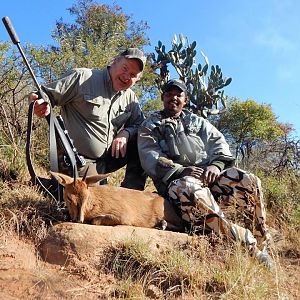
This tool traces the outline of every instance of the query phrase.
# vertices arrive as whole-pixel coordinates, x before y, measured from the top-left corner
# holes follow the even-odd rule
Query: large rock
[[[64,265],[68,263],[74,256],[78,259],[96,263],[99,256],[108,246],[115,245],[119,242],[133,239],[142,241],[149,244],[152,250],[158,250],[162,248],[173,248],[182,246],[188,243],[192,239],[187,234],[160,230],[128,226],[99,226],[74,223],[61,223],[52,227],[45,240],[41,243],[40,250],[40,254],[45,261],[55,264]]]

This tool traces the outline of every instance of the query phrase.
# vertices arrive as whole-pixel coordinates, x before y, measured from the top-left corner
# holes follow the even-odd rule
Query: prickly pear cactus
[[[209,66],[209,62],[207,57],[201,50],[201,54],[203,57],[205,62],[203,66],[196,63],[196,41],[189,43],[187,38],[180,34],[178,39],[176,35],[174,35],[171,46],[171,50],[167,52],[165,47],[160,40],[155,48],[157,57],[153,52],[151,56],[152,60],[152,68],[156,71],[158,70],[156,81],[158,88],[162,91],[163,86],[170,78],[169,65],[171,64],[177,72],[179,78],[185,82],[187,86],[189,99],[188,108],[194,112],[203,116],[206,117],[211,114],[218,114],[222,110],[226,108],[226,103],[223,96],[224,92],[223,88],[231,83],[232,79],[223,76],[221,68],[218,65],[210,67],[210,74],[208,74]]]

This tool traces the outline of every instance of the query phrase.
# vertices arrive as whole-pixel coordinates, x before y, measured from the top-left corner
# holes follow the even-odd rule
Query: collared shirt
[[[133,91],[129,89],[119,92],[113,90],[112,84],[107,67],[101,70],[82,68],[72,70],[61,79],[48,85],[42,87],[44,91],[49,97],[53,105],[57,105],[61,107],[61,113],[66,127],[79,153],[89,158],[95,159],[102,156],[106,149],[108,149],[117,133],[122,129],[126,129],[129,133],[131,138],[136,136],[138,127],[145,118],[141,110],[137,99]]]
[[[170,178],[176,173],[183,170],[184,167],[193,166],[204,167],[213,164],[214,161],[222,161],[231,164],[234,160],[228,145],[224,137],[209,121],[186,110],[183,110],[179,118],[175,119],[165,117],[163,110],[156,112],[146,119],[139,128],[138,139],[139,154],[142,166],[146,172],[153,180],[159,192],[162,185],[168,185]]]

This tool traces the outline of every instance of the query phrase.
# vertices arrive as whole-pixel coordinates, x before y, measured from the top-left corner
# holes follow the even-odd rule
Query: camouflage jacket
[[[178,119],[164,117],[164,111],[156,112],[146,119],[139,128],[138,137],[138,142],[139,154],[142,166],[148,175],[152,178],[159,193],[162,194],[166,191],[166,187],[169,183],[171,176],[174,180],[174,175],[179,174],[186,166],[195,166],[204,167],[210,165],[218,165],[219,161],[225,165],[231,165],[234,160],[224,136],[207,120],[192,113],[184,109]]]

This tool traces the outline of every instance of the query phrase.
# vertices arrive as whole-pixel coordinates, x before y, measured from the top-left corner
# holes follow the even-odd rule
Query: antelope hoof
[[[165,220],[161,220],[157,226],[156,228],[162,230],[166,230],[167,226],[167,221]]]

